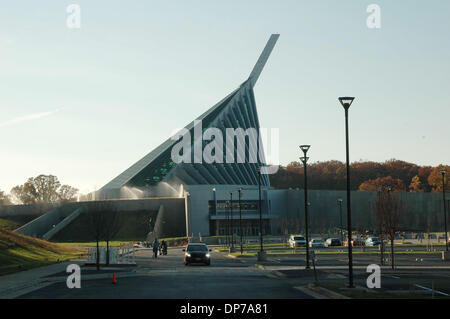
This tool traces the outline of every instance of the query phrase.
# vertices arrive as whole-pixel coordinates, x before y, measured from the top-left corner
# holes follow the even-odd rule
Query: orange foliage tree
[[[390,188],[393,190],[391,191],[399,192],[403,192],[407,189],[406,188],[403,182],[399,179],[395,179],[390,176],[379,178],[378,178],[374,180],[369,180],[361,184],[359,188],[360,191],[378,191],[385,188]]]

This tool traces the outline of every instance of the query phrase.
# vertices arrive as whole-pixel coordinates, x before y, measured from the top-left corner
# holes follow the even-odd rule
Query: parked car
[[[309,247],[314,248],[321,248],[325,247],[324,241],[321,239],[315,238],[317,239],[314,239],[310,240],[309,245]]]
[[[192,243],[187,245],[185,249],[182,250],[185,252],[184,257],[184,264],[187,265],[191,263],[203,263],[209,266],[211,261],[210,254],[211,249],[208,249],[207,245],[202,243]]]
[[[356,238],[352,240],[352,247],[359,246],[364,246],[364,242],[363,240],[359,238]],[[344,243],[345,246],[348,246],[348,241],[347,239]]]
[[[289,244],[291,248],[299,247],[304,246],[306,246],[306,240],[304,236],[300,235],[291,235],[289,239]]]
[[[342,246],[342,243],[340,239],[336,238],[328,238],[325,242],[325,247],[336,246]]]
[[[381,241],[379,237],[368,237],[365,242],[365,245],[368,246],[374,246],[381,245]]]

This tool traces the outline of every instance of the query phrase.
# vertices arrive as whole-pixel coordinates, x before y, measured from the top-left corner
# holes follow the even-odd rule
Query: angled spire
[[[254,67],[249,77],[249,78],[251,82],[251,85],[253,88],[258,79],[271,53],[280,35],[278,34],[272,34],[267,43],[259,58]]]

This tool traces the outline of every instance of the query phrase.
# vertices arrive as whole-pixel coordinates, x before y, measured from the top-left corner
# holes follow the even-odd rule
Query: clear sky
[[[278,1],[247,0],[95,1],[10,1],[0,0],[0,189],[6,191],[40,173],[57,175],[62,183],[69,184],[87,192],[98,189],[169,137],[176,128],[183,127],[229,93],[247,78],[271,33],[281,33],[280,38],[255,88],[261,127],[280,128],[280,162],[286,164],[300,157],[299,144],[312,144],[309,154],[311,161],[345,160],[344,112],[337,99],[341,95],[357,96],[350,110],[350,160],[383,161],[396,158],[424,165],[450,164],[450,108],[450,1],[391,1],[282,0]],[[70,29],[66,27],[67,5],[78,3],[81,9],[81,29]],[[366,24],[368,4],[377,3],[381,9],[381,29],[369,29]]]

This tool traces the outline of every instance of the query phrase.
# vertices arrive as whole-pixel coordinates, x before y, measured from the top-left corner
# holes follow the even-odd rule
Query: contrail
[[[7,121],[0,123],[0,127],[8,126],[13,125],[27,121],[34,120],[49,116],[59,111],[62,108],[60,108],[53,111],[52,111],[37,113],[32,114],[20,117],[17,117]]]

